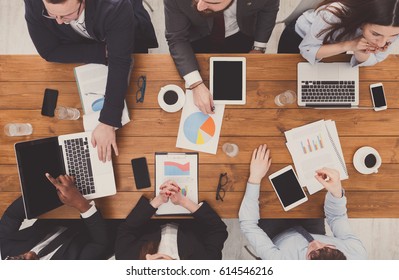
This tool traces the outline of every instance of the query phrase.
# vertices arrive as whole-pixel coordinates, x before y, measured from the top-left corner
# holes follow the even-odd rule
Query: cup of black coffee
[[[179,86],[175,85],[167,85],[163,87],[162,87],[158,95],[158,102],[161,108],[167,112],[171,113],[176,112],[182,108],[185,102],[185,95],[183,91]]]
[[[378,173],[378,169],[381,165],[381,158],[378,152],[378,151],[371,147],[365,146],[367,147],[362,147],[356,151],[355,156],[354,154],[353,162],[354,166],[359,173],[365,174]]]

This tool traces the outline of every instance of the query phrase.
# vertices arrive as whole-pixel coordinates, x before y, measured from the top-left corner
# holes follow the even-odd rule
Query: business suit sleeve
[[[4,213],[0,221],[0,240],[3,240],[8,238],[15,233],[18,232],[20,227],[22,223],[25,218],[25,214],[24,209],[22,197],[20,197],[14,201],[7,209]]]
[[[87,218],[84,218],[83,221],[88,232],[90,240],[84,246],[81,251],[78,259],[88,260],[93,259],[103,259],[105,255],[107,249],[109,245],[108,240],[108,236],[106,224],[104,219],[99,211],[94,213],[94,214]]]
[[[257,17],[256,27],[254,37],[255,41],[260,42],[266,43],[268,42],[274,28],[278,11],[279,7],[280,0],[270,0],[265,2],[264,7],[258,12]]]
[[[121,118],[124,105],[125,96],[127,91],[130,71],[132,63],[131,54],[134,47],[134,19],[133,10],[130,1],[121,1],[112,11],[109,15],[104,15],[109,19],[105,21],[105,36],[108,53],[108,67],[109,67],[105,97],[104,106],[101,111],[99,121],[106,124],[116,127],[122,127]]]
[[[164,0],[165,18],[165,36],[169,46],[169,50],[172,57],[179,73],[182,77],[189,73],[190,73],[199,69],[197,61],[193,50],[191,46],[189,34],[189,30],[191,26],[190,19],[180,10],[176,2],[181,0]]]
[[[115,249],[115,255],[116,259],[134,259],[136,255],[133,249],[134,245],[141,236],[141,232],[149,221],[156,211],[156,209],[150,205],[149,200],[142,196],[136,205],[127,217],[125,221],[119,226],[116,240]]]
[[[63,44],[60,38],[45,24],[46,19],[42,16],[42,8],[43,4],[41,2],[34,0],[25,0],[25,16],[29,33],[34,45],[41,57],[50,62],[69,63],[98,63],[103,64],[106,62],[105,57],[105,44],[89,40],[84,43],[80,42],[71,42],[67,44]]]
[[[209,204],[204,201],[202,205],[195,213],[194,211],[193,216],[198,224],[197,228],[201,228],[201,241],[205,248],[207,255],[208,259],[222,259],[222,250],[226,239],[228,235],[225,224],[213,209],[209,205]]]

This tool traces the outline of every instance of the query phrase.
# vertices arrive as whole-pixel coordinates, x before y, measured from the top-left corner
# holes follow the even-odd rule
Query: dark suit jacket
[[[56,228],[57,225],[70,226],[76,227],[76,233],[61,246],[53,256],[52,259],[68,260],[83,259],[102,259],[106,258],[106,252],[108,244],[108,237],[105,223],[99,211],[86,219],[78,220],[67,223],[67,221],[39,220],[31,227],[21,230],[19,228],[25,217],[22,196],[16,200],[8,207],[0,221],[0,244],[2,259],[8,256],[16,256],[28,252]]]
[[[43,17],[42,12],[44,8],[42,1],[34,0],[25,0],[26,20],[31,38],[39,54],[48,61],[66,63],[95,63],[104,64],[108,63],[109,69],[104,106],[100,114],[99,121],[115,127],[121,127],[121,117],[128,85],[128,78],[132,61],[131,54],[134,50],[135,40],[141,43],[146,42],[147,47],[158,47],[154,30],[149,17],[142,4],[142,0],[86,0],[85,17],[86,28],[93,40],[85,38],[74,31],[70,25],[59,24],[54,20]],[[106,48],[108,52],[108,61],[106,61]]]
[[[170,52],[181,76],[182,76],[199,69],[190,42],[197,40],[210,34],[213,26],[213,19],[210,17],[204,17],[200,15],[192,5],[192,0],[164,0],[165,10],[165,20],[166,30],[165,35],[168,42]],[[256,41],[267,43],[273,30],[279,6],[279,0],[233,0],[237,2],[237,22],[241,32],[251,37]]]
[[[200,208],[193,214],[194,220],[173,220],[173,222],[179,224],[177,240],[178,240],[178,250],[180,259],[221,259],[223,246],[227,236],[226,225],[208,204],[205,201]],[[150,220],[156,211],[145,197],[141,197],[137,204],[128,216],[125,222],[120,225],[116,241],[115,254],[116,259],[138,259],[140,250],[143,244],[148,241],[155,241],[159,242],[161,239],[161,229],[160,225],[170,221]]]

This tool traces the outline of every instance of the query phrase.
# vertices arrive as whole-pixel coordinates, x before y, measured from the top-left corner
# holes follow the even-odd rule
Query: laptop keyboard
[[[84,195],[95,193],[93,176],[91,163],[89,151],[89,145],[87,137],[82,138],[70,139],[64,141],[64,145],[67,157],[67,162],[69,171],[69,175],[74,176],[76,181],[76,185],[80,192]]]
[[[355,81],[301,81],[302,93],[302,102],[307,102],[322,103],[326,102],[331,103],[349,103],[355,101]]]

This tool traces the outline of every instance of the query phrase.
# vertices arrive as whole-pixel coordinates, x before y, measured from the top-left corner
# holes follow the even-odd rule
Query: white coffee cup
[[[158,95],[158,102],[161,108],[165,111],[171,113],[179,111],[184,105],[185,101],[185,96],[184,92],[179,86],[175,85],[167,85],[163,87],[162,87]]]
[[[367,146],[358,149],[355,153],[353,159],[353,163],[355,168],[359,173],[363,174],[367,174],[378,173],[378,168],[381,166],[382,162],[381,158],[378,152],[378,151],[371,147]]]

